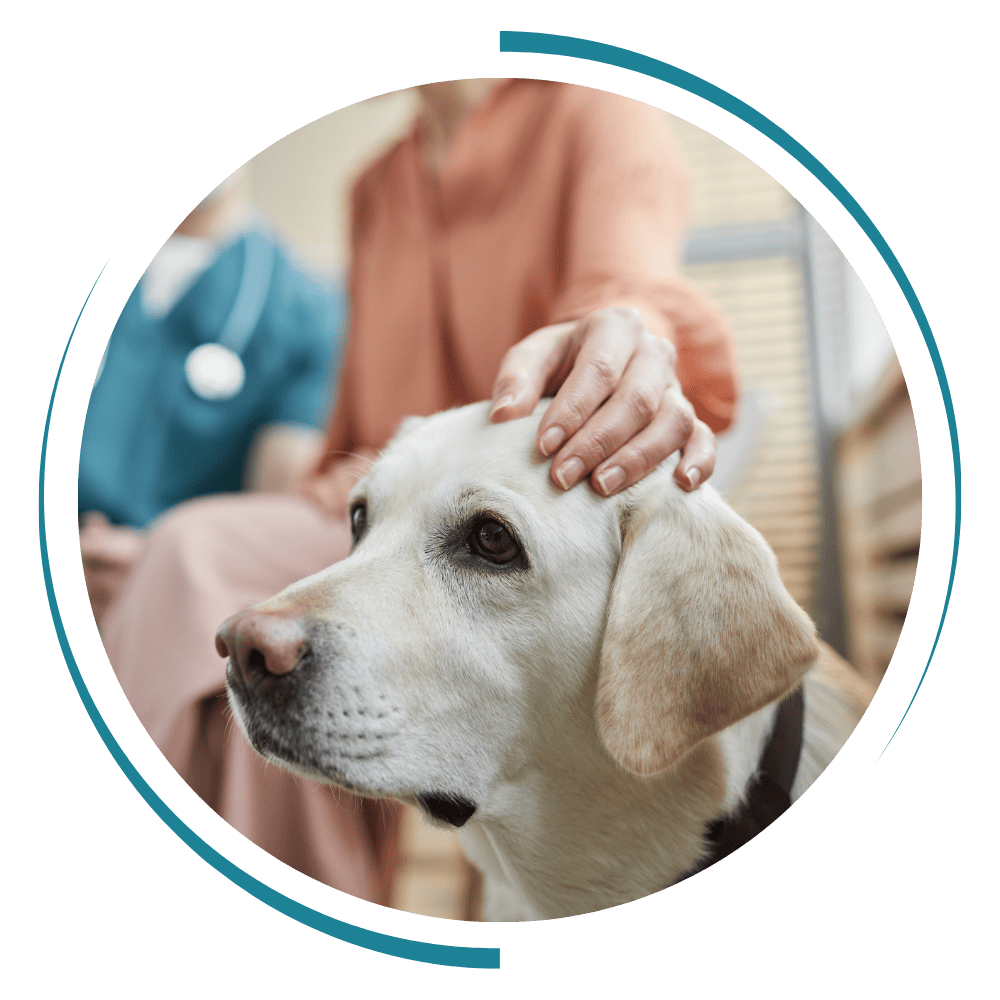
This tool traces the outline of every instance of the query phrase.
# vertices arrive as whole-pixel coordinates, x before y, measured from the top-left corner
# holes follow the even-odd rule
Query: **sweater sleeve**
[[[688,201],[688,184],[662,112],[640,102],[595,90],[573,87],[566,111],[570,157],[566,203],[565,244],[562,287],[550,310],[550,323],[578,319],[598,309],[616,305],[637,307],[650,333],[672,340],[678,350],[677,376],[697,415],[716,431],[724,430],[732,420],[737,394],[737,372],[733,338],[721,313],[677,271]]]

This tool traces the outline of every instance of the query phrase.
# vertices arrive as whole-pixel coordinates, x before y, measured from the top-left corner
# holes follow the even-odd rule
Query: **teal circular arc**
[[[65,662],[86,712],[118,766],[143,799],[177,836],[217,871],[266,904],[300,922],[330,936],[373,951],[415,961],[446,966],[491,969],[500,968],[500,949],[443,945],[391,936],[341,921],[284,895],[236,866],[195,833],[157,795],[123,751],[97,707],[83,679],[65,631],[52,580],[45,523],[45,477],[48,440],[54,402],[69,347],[94,288],[92,287],[74,324],[57,369],[44,426],[39,469],[38,505],[40,555],[50,613]],[[953,556],[946,596],[935,641],[920,680],[893,736],[910,710],[933,658],[950,601],[957,562],[961,519],[961,473],[957,430],[950,392],[937,347],[920,304],[899,263],[868,216],[826,168],[778,126],[730,94],[681,69],[629,50],[574,37],[528,32],[501,31],[499,50],[573,57],[613,65],[655,78],[698,95],[747,122],[781,146],[815,175],[839,200],[871,239],[898,282],[923,334],[941,388],[951,436],[956,498]]]

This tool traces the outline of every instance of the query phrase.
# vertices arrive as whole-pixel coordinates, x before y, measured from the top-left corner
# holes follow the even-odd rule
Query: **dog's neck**
[[[459,832],[466,853],[484,874],[484,919],[509,920],[549,918],[591,911],[637,899],[663,888],[696,866],[705,852],[705,825],[737,807],[756,768],[736,761],[757,761],[774,717],[770,707],[698,745],[665,774],[648,780],[625,773],[605,753],[589,712],[573,712],[573,725],[565,726],[532,757],[541,763],[504,784],[484,809]]]

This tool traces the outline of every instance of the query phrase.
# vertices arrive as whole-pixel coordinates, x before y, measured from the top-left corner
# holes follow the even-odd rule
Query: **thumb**
[[[553,376],[561,367],[571,346],[571,334],[578,324],[574,321],[540,328],[510,349],[504,357],[492,390],[493,407],[490,419],[495,423],[528,415],[533,411]]]

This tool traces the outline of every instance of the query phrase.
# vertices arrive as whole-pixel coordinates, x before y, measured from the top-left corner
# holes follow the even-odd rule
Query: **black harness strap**
[[[791,790],[799,764],[803,739],[804,701],[801,686],[780,703],[773,731],[761,757],[758,774],[749,788],[746,801],[736,814],[712,821],[706,828],[705,838],[710,848],[706,857],[698,865],[675,880],[674,884],[702,871],[747,843],[788,809],[791,803]]]

